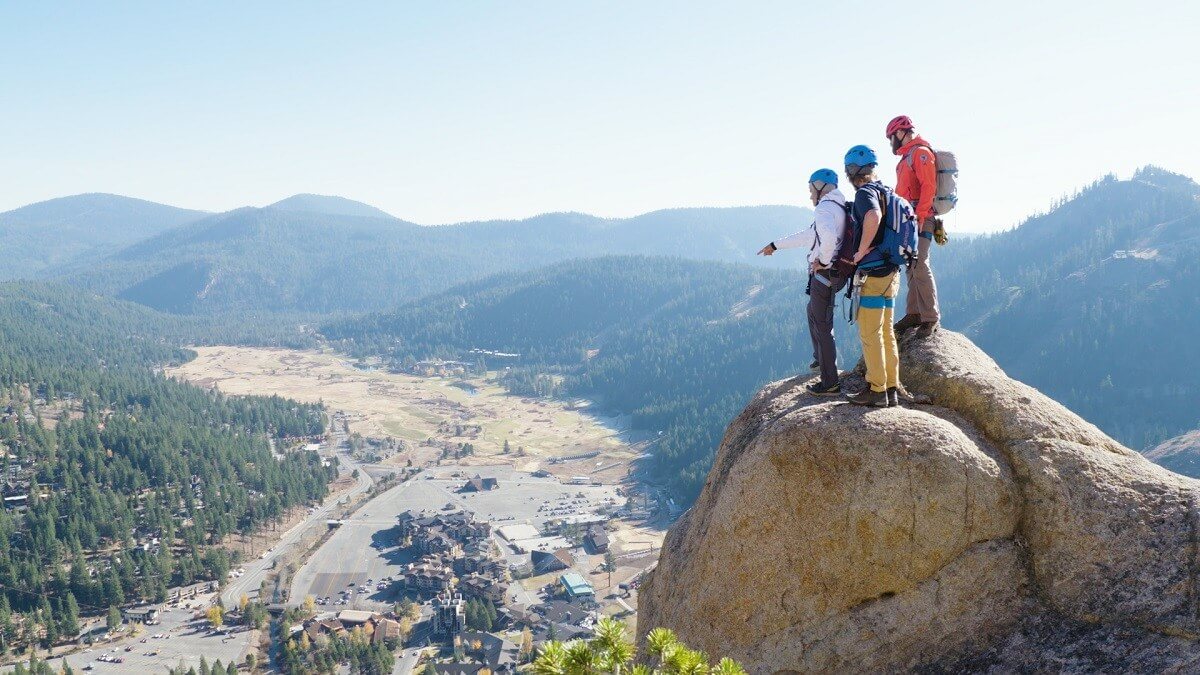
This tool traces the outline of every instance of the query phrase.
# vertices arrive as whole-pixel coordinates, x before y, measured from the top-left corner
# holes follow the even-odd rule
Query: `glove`
[[[945,230],[943,222],[940,218],[934,218],[934,232],[933,230],[934,241],[940,246],[944,246],[948,241],[948,236]]]

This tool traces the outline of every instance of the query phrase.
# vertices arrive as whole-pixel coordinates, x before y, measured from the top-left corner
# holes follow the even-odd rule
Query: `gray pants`
[[[932,240],[923,236],[918,238],[918,259],[909,267],[907,272],[908,284],[906,307],[906,315],[918,315],[923,323],[936,322],[940,321],[940,312],[937,295],[937,288],[930,265],[930,253]]]
[[[809,332],[813,345],[814,356],[819,365],[821,376],[820,383],[824,388],[838,383],[839,379],[834,331],[834,302],[838,293],[847,284],[847,279],[831,275],[832,271],[822,270],[811,276],[809,287],[809,299],[807,311]]]

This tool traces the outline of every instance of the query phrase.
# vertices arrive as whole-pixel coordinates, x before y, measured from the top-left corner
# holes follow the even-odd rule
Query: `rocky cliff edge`
[[[805,393],[803,377],[768,384],[730,425],[700,497],[667,535],[658,565],[641,587],[638,629],[669,626],[690,646],[741,660],[752,673],[922,671],[1116,671],[1200,672],[1200,511],[1200,483],[1157,467],[1033,388],[1008,378],[996,364],[964,336],[944,330],[925,340],[908,340],[902,347],[902,379],[910,389],[931,395],[934,405],[871,410]]]

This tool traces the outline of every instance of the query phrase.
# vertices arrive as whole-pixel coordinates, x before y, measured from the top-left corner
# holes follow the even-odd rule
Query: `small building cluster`
[[[487,600],[497,603],[502,602],[507,593],[507,571],[503,561],[492,555],[491,528],[488,523],[476,521],[468,513],[460,512],[427,514],[407,511],[400,515],[398,528],[400,543],[420,556],[417,561],[409,564],[399,577],[402,587],[426,598],[446,593]]]
[[[360,628],[370,637],[372,644],[381,644],[388,640],[399,640],[401,636],[401,626],[396,617],[373,612],[354,610],[344,610],[337,613],[329,612],[319,613],[304,623],[302,630],[313,640],[323,635],[340,635]]]
[[[410,547],[423,554],[447,553],[475,542],[486,541],[491,532],[491,527],[488,523],[475,521],[470,514],[460,511],[448,513],[433,513],[405,511],[398,518],[399,536],[402,544],[407,541]]]

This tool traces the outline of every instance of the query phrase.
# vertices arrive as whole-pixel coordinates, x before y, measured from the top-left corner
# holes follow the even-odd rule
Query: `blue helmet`
[[[869,147],[865,145],[856,145],[849,150],[845,155],[844,164],[847,166],[854,165],[860,167],[878,164],[876,153]]]
[[[827,168],[821,168],[814,172],[809,179],[809,183],[821,182],[830,184],[836,187],[838,183],[838,175],[834,170]]]

